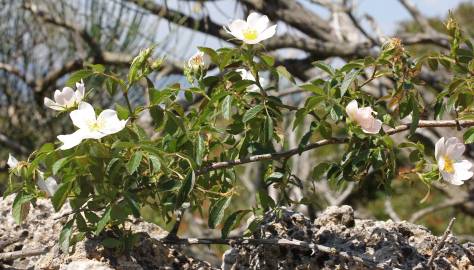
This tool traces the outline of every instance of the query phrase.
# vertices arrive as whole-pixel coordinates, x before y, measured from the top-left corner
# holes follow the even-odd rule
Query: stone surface
[[[108,250],[103,248],[96,239],[86,239],[76,244],[71,254],[65,254],[60,251],[57,245],[58,236],[65,219],[54,220],[71,210],[66,205],[60,212],[55,213],[49,200],[42,199],[37,200],[36,207],[31,207],[28,217],[20,226],[15,223],[11,214],[11,207],[14,197],[9,195],[6,199],[0,199],[0,242],[23,234],[23,238],[18,242],[8,246],[0,252],[6,252],[24,250],[31,250],[51,246],[50,250],[46,254],[9,261],[0,261],[0,269],[36,269],[59,270],[107,270],[111,269],[128,270],[169,269],[213,269],[209,263],[185,255],[178,249],[160,243],[156,238],[163,238],[167,233],[156,225],[138,220],[133,221],[129,225],[131,230],[139,234],[138,243],[129,256],[115,254]]]
[[[381,269],[425,269],[434,247],[439,243],[441,237],[433,236],[426,228],[406,222],[378,221],[354,219],[354,210],[349,206],[329,207],[312,222],[301,214],[284,208],[278,212],[270,212],[265,215],[263,223],[258,230],[254,233],[253,238],[263,238],[267,239],[278,238],[294,239],[326,246],[356,257],[376,262]],[[375,268],[355,260],[309,248],[297,246],[269,245],[236,245],[229,250],[224,255],[222,268],[227,269],[369,269]],[[474,253],[474,245],[466,244],[462,246],[451,234],[439,253],[434,262],[435,269],[474,269],[466,252]]]
[[[354,218],[354,211],[350,206],[328,207],[316,220],[310,220],[300,213],[285,208],[268,212],[252,237],[256,239],[283,239],[298,240],[331,248],[333,253],[303,246],[266,244],[234,244],[222,257],[222,270],[252,269],[375,269],[366,262],[375,262],[376,266],[382,269],[427,269],[427,262],[440,238],[431,234],[426,228],[406,222],[377,221]],[[216,269],[206,262],[187,255],[179,248],[162,244],[158,239],[167,234],[159,226],[139,220],[132,221],[129,225],[139,236],[138,244],[128,256],[116,254],[100,245],[98,239],[87,239],[78,243],[71,254],[65,254],[60,251],[56,244],[64,219],[56,219],[71,210],[67,206],[58,213],[54,212],[49,200],[37,200],[36,207],[32,207],[26,221],[20,225],[15,224],[10,212],[14,197],[10,196],[0,200],[0,252],[21,251],[50,247],[49,251],[43,255],[8,261],[0,261],[0,269],[103,270],[116,269],[125,270],[172,269]],[[474,270],[468,255],[474,253],[474,244],[468,243],[461,246],[454,236],[450,235],[434,262],[435,269],[461,269]],[[18,237],[19,241],[2,249],[2,242]]]

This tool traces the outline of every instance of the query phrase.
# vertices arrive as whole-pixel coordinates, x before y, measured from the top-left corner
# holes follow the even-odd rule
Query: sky
[[[393,34],[401,21],[411,19],[410,15],[399,2],[398,0],[353,0],[357,3],[357,8],[355,13],[357,17],[363,17],[363,15],[368,14],[374,18],[385,35],[389,36]],[[229,23],[234,19],[243,18],[242,9],[236,5],[234,0],[230,0],[208,1],[202,6],[197,2],[170,0],[157,0],[161,4],[165,1],[170,8],[178,10],[187,14],[194,14],[198,17],[202,16],[202,12],[208,15],[217,23],[224,25]],[[155,32],[159,34],[158,40],[167,40],[167,45],[164,52],[177,56],[180,56],[186,59],[192,55],[198,46],[207,46],[215,49],[226,45],[222,42],[212,37],[198,34],[194,34],[188,29],[180,28],[177,34],[172,35],[172,39],[164,39],[169,29],[167,24],[161,24]],[[447,13],[449,9],[454,9],[460,2],[473,2],[474,0],[411,0],[425,16],[435,16],[444,17]],[[324,18],[328,18],[329,12],[325,9],[311,2],[311,0],[297,0],[302,4]],[[277,34],[285,32],[285,28],[279,26],[279,30]]]
[[[368,13],[374,17],[378,22],[383,31],[387,34],[392,34],[400,21],[410,19],[410,15],[404,7],[400,4],[398,0],[359,0],[359,6],[358,10],[359,14],[364,13]],[[411,0],[425,16],[444,16],[449,10],[455,8],[460,2],[470,2],[465,0]]]

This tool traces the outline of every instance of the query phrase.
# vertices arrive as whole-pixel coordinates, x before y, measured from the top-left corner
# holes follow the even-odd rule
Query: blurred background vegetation
[[[155,84],[161,86],[176,82],[187,84],[181,71],[186,59],[195,52],[196,46],[220,47],[233,45],[220,27],[234,18],[244,18],[252,9],[266,14],[279,25],[277,42],[266,45],[269,52],[301,82],[321,75],[311,65],[312,61],[323,60],[338,66],[347,61],[376,53],[384,37],[374,18],[351,1],[292,1],[224,0],[219,1],[191,0],[174,1],[154,0],[42,0],[28,1],[0,0],[0,32],[3,38],[0,47],[0,195],[8,178],[6,162],[9,153],[23,159],[45,142],[55,141],[55,135],[72,130],[66,114],[59,117],[43,106],[43,98],[52,96],[55,89],[62,88],[69,75],[87,65],[102,64],[112,73],[125,74],[132,58],[142,49],[157,44],[156,57],[164,57],[164,64],[161,70],[153,74]],[[340,187],[326,181],[313,182],[312,169],[322,161],[340,158],[339,146],[327,146],[292,159],[293,172],[301,187],[287,192],[293,200],[306,203],[298,209],[312,216],[329,205],[349,204],[357,210],[357,216],[367,218],[409,220],[426,226],[437,234],[441,233],[452,215],[458,218],[453,230],[461,239],[473,241],[474,235],[474,183],[469,182],[461,188],[438,185],[431,190],[426,201],[420,202],[429,191],[424,184],[403,174],[410,166],[407,155],[400,149],[399,177],[393,179],[391,195],[372,183],[376,175],[370,174],[360,182],[348,182]],[[425,17],[407,1],[390,0],[403,5],[413,17],[395,26],[394,36],[399,36],[415,59],[434,51],[446,52],[443,22],[449,12],[437,17]],[[239,194],[233,202],[232,210],[247,208],[255,203],[257,190],[264,188],[264,167],[261,163],[241,166]],[[86,81],[87,89],[93,89],[90,101],[104,108],[123,102],[120,95],[110,97],[101,81],[93,78]],[[187,217],[180,233],[192,236],[216,236],[218,231],[207,229],[207,213]],[[474,36],[474,5],[471,0],[460,4],[451,11],[469,36]],[[426,107],[430,106],[437,92],[450,77],[442,70],[436,73],[427,73],[425,78]],[[434,150],[433,144],[440,136],[460,135],[453,130],[433,129],[419,132],[412,140],[423,142],[428,152]],[[288,85],[279,84],[280,96],[296,106],[304,99],[298,91]],[[290,138],[288,148],[296,147],[305,128],[292,133],[290,120],[279,124],[284,134]],[[130,91],[133,104],[146,103],[145,87]],[[376,82],[370,89],[381,96],[392,82]],[[169,227],[149,209],[142,209],[146,218],[165,227]],[[140,120],[144,128],[152,134],[149,128],[150,118],[145,112]],[[472,160],[474,151],[470,144],[466,156]],[[432,112],[426,111],[425,119],[433,118]],[[311,19],[301,15],[302,11],[312,15]]]

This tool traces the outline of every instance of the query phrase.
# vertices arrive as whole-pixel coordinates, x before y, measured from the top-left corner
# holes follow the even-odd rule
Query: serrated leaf
[[[154,173],[158,172],[161,168],[161,162],[160,160],[157,156],[151,155],[148,157],[152,165],[153,173]]]
[[[224,119],[229,120],[231,116],[231,111],[232,99],[233,99],[232,95],[229,95],[225,97],[222,104],[222,112]]]
[[[96,229],[95,231],[95,235],[99,235],[108,223],[110,221],[111,215],[111,206],[108,206],[106,210],[103,215],[97,223]]]
[[[284,77],[294,84],[296,84],[296,82],[293,76],[286,68],[287,67],[282,66],[278,66],[276,69],[279,75],[283,76]]]
[[[62,206],[65,202],[72,188],[74,182],[70,181],[69,182],[61,183],[58,188],[56,192],[54,194],[52,198],[52,203],[55,210],[55,211],[59,211]]]
[[[52,169],[52,174],[55,175],[56,175],[61,168],[65,166],[70,159],[70,157],[66,157],[58,160],[53,164]]]
[[[264,109],[264,106],[260,104],[253,107],[247,111],[245,113],[242,121],[245,123],[249,121],[254,118],[258,113]]]
[[[319,68],[327,73],[332,76],[336,75],[335,74],[335,71],[333,67],[324,62],[320,61],[315,61],[317,62],[313,62],[313,64],[314,66]]]
[[[70,242],[73,230],[74,219],[71,219],[64,225],[60,233],[59,238],[59,246],[62,252],[63,252],[66,254],[70,253],[69,252],[69,250]]]
[[[471,128],[470,128],[465,132],[463,136],[464,142],[465,144],[469,144],[474,143],[474,127],[473,127]]]
[[[346,74],[341,85],[340,89],[340,93],[341,97],[343,97],[352,83],[357,77],[359,73],[359,70],[353,70]]]
[[[205,153],[205,143],[203,138],[199,135],[197,136],[196,145],[196,164],[200,166],[202,163],[203,158]]]
[[[208,224],[210,228],[214,228],[221,222],[224,215],[225,209],[229,206],[231,199],[230,195],[229,197],[224,197],[215,202],[211,207],[208,220]]]
[[[188,196],[192,190],[194,186],[196,178],[195,175],[194,171],[190,171],[192,172],[188,173],[181,186],[178,192],[177,198],[176,201],[176,208],[179,208],[188,198]]]
[[[75,72],[70,75],[66,82],[66,86],[70,87],[74,87],[76,82],[78,82],[82,80],[80,79],[85,79],[93,75],[93,71],[92,70],[84,69],[83,70],[79,70]]]
[[[139,151],[137,151],[132,155],[130,159],[127,163],[126,168],[127,168],[127,172],[131,175],[136,172],[139,166],[143,156],[143,152]]]
[[[29,210],[29,205],[30,201],[35,197],[31,194],[26,194],[22,192],[19,192],[16,196],[13,203],[12,208],[12,214],[14,219],[17,224],[19,224],[25,219],[28,214]]]
[[[221,233],[222,234],[221,238],[226,238],[230,232],[234,229],[239,225],[241,220],[247,213],[251,212],[251,210],[239,210],[229,215],[229,216],[224,223]]]

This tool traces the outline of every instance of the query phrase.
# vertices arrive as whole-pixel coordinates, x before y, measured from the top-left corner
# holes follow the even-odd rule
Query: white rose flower
[[[277,24],[269,26],[269,20],[267,16],[252,12],[248,17],[246,21],[239,19],[235,20],[226,27],[223,27],[228,33],[247,44],[256,44],[275,35]]]
[[[209,68],[210,64],[211,64],[211,60],[210,56],[201,51],[197,51],[188,61],[188,66],[190,69],[195,71],[199,69],[200,68],[205,69]]]
[[[44,98],[44,105],[54,110],[60,111],[64,111],[68,109],[72,108],[76,106],[83,100],[85,93],[85,87],[83,82],[81,79],[81,83],[76,83],[76,91],[69,87],[65,87],[61,90],[56,90],[54,94],[54,101],[48,98]]]
[[[238,72],[243,80],[248,80],[256,82],[256,80],[254,76],[253,76],[251,72],[245,69],[236,69],[236,72]],[[260,90],[258,86],[254,84],[252,85],[247,87],[247,91],[250,92],[259,92]],[[265,85],[266,81],[265,79],[260,77],[259,80],[261,86]]]
[[[125,127],[127,120],[120,120],[117,115],[116,111],[109,109],[102,111],[97,118],[93,107],[89,103],[81,102],[77,110],[71,112],[70,116],[74,125],[79,128],[76,132],[68,135],[60,135],[56,137],[64,144],[59,148],[62,150],[70,149],[80,144],[85,139],[99,139],[108,135],[116,133],[120,131]]]
[[[465,149],[465,145],[456,138],[452,137],[447,140],[443,137],[438,140],[435,146],[435,157],[437,161],[439,170],[444,180],[454,185],[461,185],[465,182],[463,181],[470,180],[474,172],[470,171],[472,164],[469,160],[462,159]]]
[[[17,167],[19,162],[18,161],[13,155],[9,154],[8,160],[7,161],[7,165],[12,169],[16,168]]]
[[[358,108],[358,104],[356,100],[352,100],[346,107],[346,112],[351,120],[357,122],[361,127],[364,132],[370,134],[378,134],[382,126],[382,122],[374,117],[372,114],[376,114],[371,107]]]

